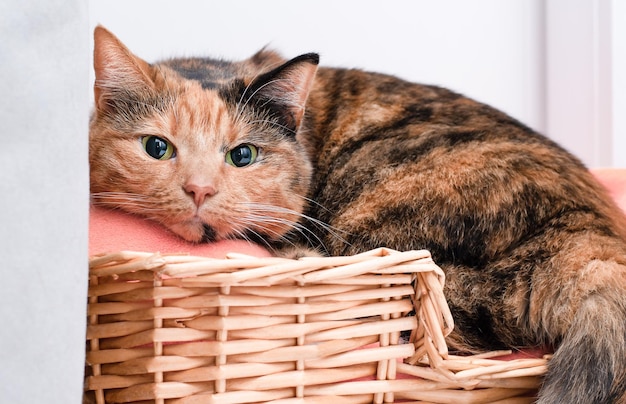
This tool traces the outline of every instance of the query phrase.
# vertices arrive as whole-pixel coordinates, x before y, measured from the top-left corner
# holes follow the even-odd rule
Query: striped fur
[[[96,110],[92,119],[90,149],[92,198],[97,203],[126,210],[156,220],[192,242],[244,236],[277,248],[297,245],[331,255],[353,254],[381,246],[402,250],[427,248],[447,275],[445,291],[457,324],[449,344],[462,350],[474,350],[552,345],[557,348],[538,401],[542,403],[626,403],[626,219],[581,162],[555,143],[499,111],[442,88],[409,83],[393,77],[356,70],[317,68],[317,55],[310,54],[288,61],[265,49],[242,63],[205,59],[172,59],[152,66],[131,54],[117,39],[101,27],[96,29]],[[166,161],[152,160],[141,148],[140,138],[149,135],[161,136],[175,145],[176,157]],[[225,154],[242,144],[257,145],[260,157],[253,164],[239,169],[225,164]]]

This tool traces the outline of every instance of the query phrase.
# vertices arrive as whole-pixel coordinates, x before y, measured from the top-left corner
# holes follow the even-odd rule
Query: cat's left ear
[[[99,109],[110,108],[109,101],[114,99],[121,93],[144,94],[154,92],[154,83],[151,77],[152,71],[149,64],[135,55],[116,37],[109,31],[101,26],[97,26],[94,31],[94,68],[96,79],[94,86],[95,105]]]
[[[281,124],[295,133],[300,125],[304,114],[306,101],[312,87],[319,60],[319,54],[310,53],[299,56],[268,72],[256,78],[248,87],[246,92],[256,105],[269,111],[271,115],[279,120]]]

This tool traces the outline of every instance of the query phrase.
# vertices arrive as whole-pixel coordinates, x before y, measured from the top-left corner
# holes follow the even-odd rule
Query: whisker
[[[260,221],[256,218],[246,216],[248,217],[238,218],[233,229],[234,237],[246,240],[250,242],[261,243],[271,251],[276,252],[276,248],[262,234],[254,230],[253,227],[259,227],[261,231],[264,231],[269,234],[276,236],[276,241],[285,242],[295,247],[295,244],[283,237],[283,235],[263,225],[268,222]],[[245,229],[245,232],[236,228],[238,225],[242,225]],[[250,234],[254,235],[254,240],[249,236]]]
[[[272,245],[260,234],[251,229],[246,229],[246,231],[242,231],[238,229],[233,229],[234,234],[227,237],[228,238],[239,239],[247,241],[253,243],[259,244],[259,240],[266,248],[273,250]],[[254,234],[256,240],[254,240],[247,234],[250,233]]]
[[[313,199],[305,196],[303,195],[296,195],[298,196],[307,202],[307,203],[312,204],[320,208],[324,211],[328,213],[333,213],[329,209],[324,206]],[[344,231],[346,234],[350,234],[348,233]]]
[[[262,204],[251,202],[241,202],[240,204],[247,205],[252,211],[255,207],[259,212],[264,212],[285,213],[297,216],[305,219],[315,224],[328,231],[332,231],[338,233],[343,233],[349,236],[349,232],[336,228],[335,228],[324,222],[320,220],[291,209],[286,208],[273,205]],[[319,206],[325,209],[322,205],[318,204],[309,198],[302,196],[300,197]],[[326,210],[330,212],[327,208]]]
[[[167,209],[153,202],[153,199],[141,194],[118,192],[98,192],[90,194],[91,203],[95,205],[103,205],[110,208],[121,209],[128,211],[139,212],[147,214],[162,213],[168,213]]]
[[[276,236],[276,241],[282,242],[291,246],[296,247],[296,244],[285,235],[279,233],[265,226],[267,224],[284,224],[303,235],[310,244],[312,239],[307,234],[308,231],[317,241],[317,243],[325,249],[323,241],[307,228],[296,222],[272,217],[270,216],[252,215],[248,215],[245,221],[247,223],[251,226],[257,226],[268,233]],[[248,231],[253,233],[265,240],[260,234],[249,228]],[[267,242],[265,243],[273,250],[275,249]]]
[[[264,204],[248,202],[239,203],[247,208],[243,211],[255,224],[266,223],[276,223],[286,225],[296,232],[301,235],[310,243],[315,239],[315,244],[319,244],[327,253],[328,251],[320,237],[316,233],[306,226],[299,222],[267,215],[269,213],[278,213],[292,215],[306,220],[344,244],[351,245],[340,233],[345,235],[350,234],[340,229],[335,228],[324,222],[315,218],[287,208]],[[283,241],[287,241],[286,237],[281,237]]]

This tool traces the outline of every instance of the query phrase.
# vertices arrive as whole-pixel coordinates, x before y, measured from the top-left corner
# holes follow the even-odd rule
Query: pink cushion
[[[599,168],[591,170],[598,180],[608,189],[609,193],[621,208],[626,212],[626,168]]]
[[[267,250],[255,244],[241,240],[230,240],[211,243],[196,244],[185,241],[157,224],[139,217],[116,211],[99,208],[91,206],[90,210],[89,233],[89,255],[122,251],[124,250],[150,252],[173,253],[188,253],[192,255],[205,256],[215,258],[225,258],[226,254],[231,252],[245,254],[258,257],[263,257],[271,255]]]

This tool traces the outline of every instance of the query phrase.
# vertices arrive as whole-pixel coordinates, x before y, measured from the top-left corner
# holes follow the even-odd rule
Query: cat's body
[[[96,202],[157,220],[184,238],[195,242],[233,237],[254,238],[272,246],[293,244],[312,247],[325,254],[346,255],[384,246],[400,250],[428,248],[447,275],[445,292],[455,318],[455,330],[449,342],[460,349],[476,350],[551,344],[558,347],[540,396],[543,403],[626,402],[626,219],[579,161],[549,140],[502,113],[444,89],[408,83],[392,77],[355,70],[317,68],[317,55],[309,54],[289,61],[264,50],[246,61],[234,63],[204,59],[178,59],[151,66],[131,54],[116,38],[100,27],[95,31],[96,111],[92,119],[90,149],[92,195]]]

